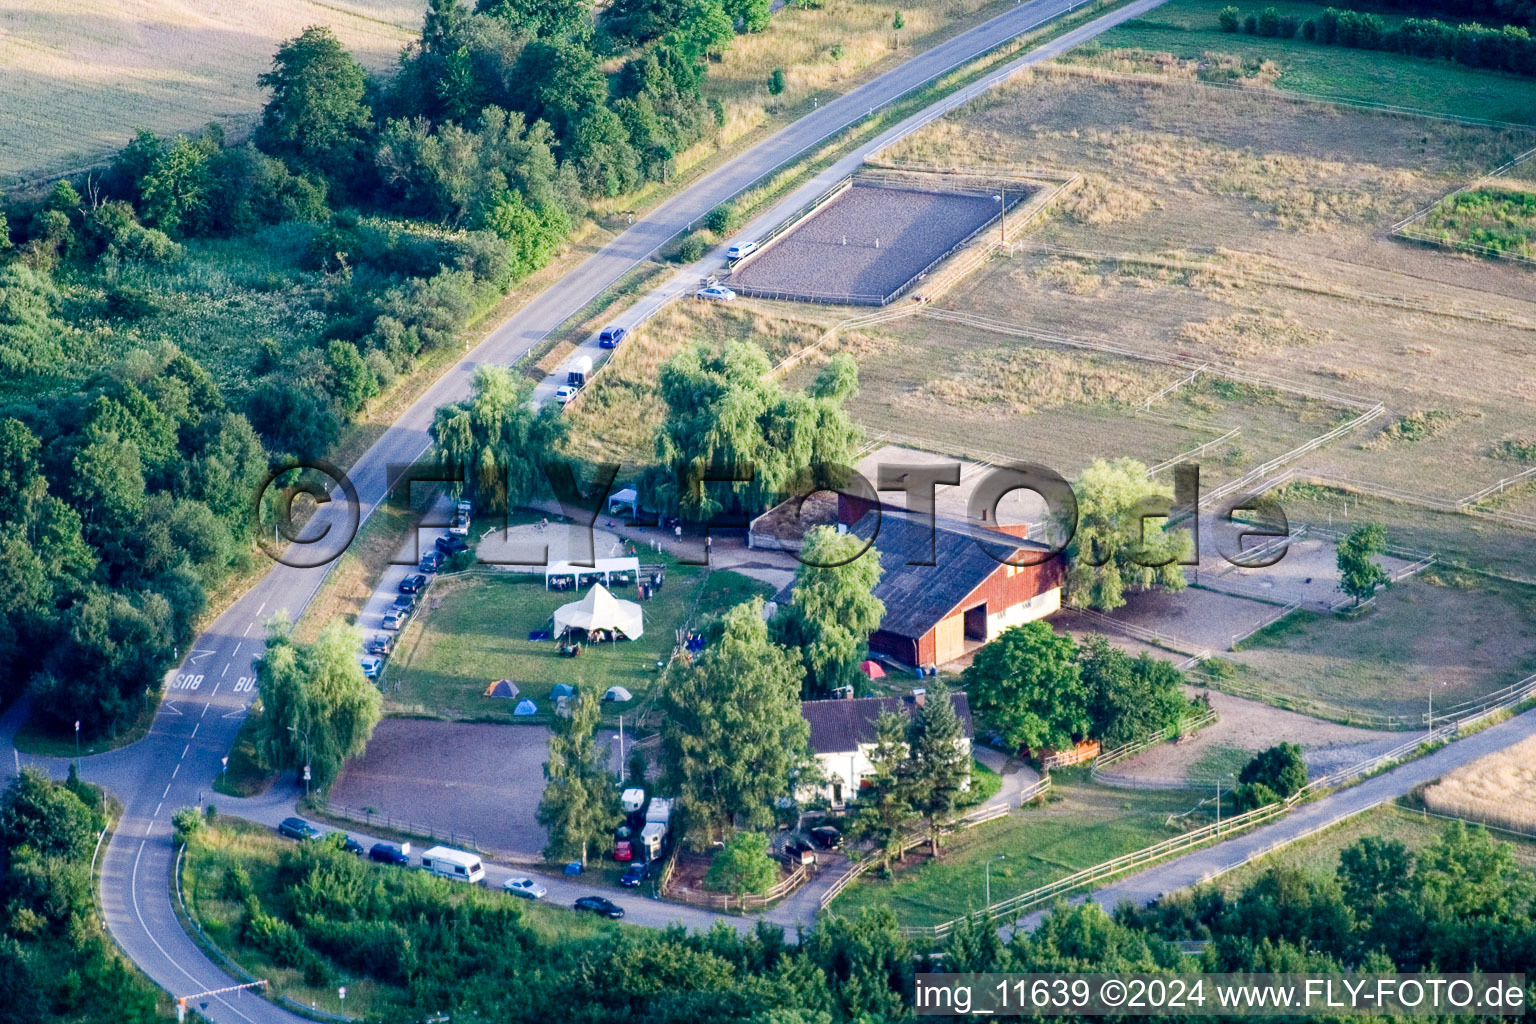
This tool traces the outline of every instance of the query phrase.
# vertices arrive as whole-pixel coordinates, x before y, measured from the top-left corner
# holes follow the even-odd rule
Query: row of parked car
[[[438,876],[471,884],[484,884],[486,870],[476,854],[441,846],[433,846],[421,855],[421,869]],[[378,863],[406,867],[411,866],[410,845],[379,842],[366,851],[368,858]],[[547,888],[533,879],[521,876],[510,876],[502,884],[502,891],[522,899],[539,900],[547,896]],[[279,835],[301,841],[321,839],[326,833],[300,817],[288,817],[277,826]],[[603,896],[590,895],[577,898],[573,905],[574,910],[598,913],[612,920],[624,917],[624,910]],[[364,855],[364,846],[342,832],[342,849],[359,857]]]
[[[455,554],[468,549],[467,541],[456,535],[450,534],[437,539],[434,550],[426,552],[420,561],[417,572],[409,574],[399,582],[395,599],[383,615],[381,623],[382,632],[376,633],[366,639],[360,663],[366,677],[372,680],[377,679],[394,648],[397,634],[415,613],[420,599],[429,585],[431,576],[439,571],[444,562]]]

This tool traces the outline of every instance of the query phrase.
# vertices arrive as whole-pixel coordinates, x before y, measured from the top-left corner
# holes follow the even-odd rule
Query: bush
[[[715,855],[704,881],[705,886],[711,890],[730,893],[739,897],[748,894],[759,894],[771,888],[777,880],[779,872],[775,862],[770,855],[768,837],[763,833],[743,830],[736,833]]]
[[[1235,809],[1241,813],[1269,805],[1277,802],[1281,799],[1279,795],[1262,783],[1250,783],[1237,786],[1234,796]]]
[[[1228,5],[1218,13],[1218,20],[1221,32],[1235,33],[1239,30],[1240,13],[1237,7]]]
[[[708,243],[701,233],[694,233],[683,239],[678,246],[673,260],[680,263],[692,263],[702,259],[708,250]]]
[[[775,68],[771,73],[768,82],[768,88],[771,95],[779,95],[783,93],[786,85],[785,74],[783,68]]]
[[[1310,41],[1316,41],[1318,36],[1318,24],[1315,19],[1309,18],[1304,21],[1302,28],[1302,35],[1305,40]]]
[[[175,837],[178,842],[184,845],[191,842],[203,827],[203,817],[195,807],[183,807],[174,812],[172,820]]]
[[[1288,743],[1281,743],[1257,754],[1241,771],[1238,781],[1241,785],[1260,784],[1279,798],[1286,798],[1303,788],[1307,781],[1307,772],[1300,745]]]
[[[738,226],[739,216],[733,204],[726,203],[718,206],[711,210],[704,220],[704,224],[707,229],[718,235],[724,235],[734,230]]]
[[[1247,34],[1253,35],[1257,33],[1257,28],[1258,24],[1256,16],[1249,14],[1243,19],[1243,31]]]
[[[1279,28],[1279,33],[1282,38],[1291,39],[1297,35],[1299,28],[1299,24],[1298,19],[1292,16],[1285,16],[1280,19]]]
[[[1280,17],[1277,9],[1271,6],[1263,9],[1258,17],[1257,28],[1257,34],[1263,37],[1270,38],[1278,36],[1280,31]]]

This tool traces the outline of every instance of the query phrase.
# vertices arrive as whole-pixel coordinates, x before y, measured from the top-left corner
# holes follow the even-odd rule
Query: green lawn
[[[1300,610],[1254,635],[1224,659],[1238,665],[1238,679],[1275,691],[1315,699],[1341,707],[1386,715],[1415,716],[1425,712],[1433,685],[1436,708],[1446,709],[1516,682],[1536,669],[1536,588],[1503,581],[1432,570],[1380,592],[1373,604],[1355,613],[1332,615]]]
[[[1108,49],[1139,49],[1194,60],[1209,52],[1234,55],[1249,60],[1273,60],[1281,68],[1275,87],[1288,92],[1410,107],[1430,112],[1519,123],[1536,123],[1536,79],[1468,68],[1451,62],[1316,44],[1298,38],[1286,40],[1220,32],[1216,13],[1228,4],[1223,0],[1172,0],[1164,5],[1104,33],[1095,43],[1076,51],[1069,59],[1088,60]],[[1320,15],[1327,5],[1284,1],[1236,3],[1243,15],[1259,13],[1266,5],[1302,20]]]
[[[1168,814],[1190,810],[1201,797],[1195,793],[1118,790],[1069,779],[1085,772],[1057,773],[1051,801],[1044,807],[1015,810],[1005,818],[950,836],[941,861],[933,862],[920,854],[909,854],[906,867],[898,866],[893,880],[881,880],[872,872],[847,889],[833,904],[836,911],[855,914],[862,907],[889,907],[905,925],[932,925],[984,907],[987,863],[991,863],[991,897],[994,902],[1034,889],[1071,873],[1167,839],[1191,827],[1166,825]]]
[[[482,696],[489,683],[506,677],[539,706],[540,715],[515,721],[547,721],[553,707],[549,695],[552,687],[562,682],[599,695],[612,685],[624,686],[634,694],[636,703],[614,707],[631,714],[638,711],[674,646],[676,631],[694,614],[693,625],[755,595],[769,596],[771,587],[732,572],[706,572],[704,567],[679,564],[668,556],[647,553],[641,562],[666,564],[665,585],[652,600],[642,603],[645,631],[641,639],[586,647],[578,658],[561,657],[557,643],[529,641],[529,632],[548,627],[552,613],[561,605],[580,599],[581,593],[545,591],[542,574],[479,572],[439,580],[430,591],[421,613],[405,631],[383,679],[388,713],[417,714],[460,720],[508,721],[517,701]],[[637,598],[634,587],[613,591],[623,601]]]

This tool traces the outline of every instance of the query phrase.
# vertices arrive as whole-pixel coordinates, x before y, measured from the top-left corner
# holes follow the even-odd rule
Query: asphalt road
[[[169,885],[174,856],[169,818],[176,808],[205,801],[251,700],[251,662],[261,649],[264,621],[277,614],[292,620],[307,604],[325,578],[324,564],[312,568],[278,565],[222,614],[168,677],[165,702],[145,740],[116,752],[85,759],[83,776],[110,788],[125,810],[104,854],[101,893],[107,928],[124,951],[155,982],[177,996],[228,986],[233,980],[194,945],[174,918]],[[829,136],[916,87],[994,47],[1075,7],[1073,0],[1033,0],[925,52],[790,125],[707,175],[650,213],[506,321],[435,382],[348,471],[356,505],[334,500],[323,503],[307,525],[305,536],[326,535],[326,541],[305,547],[307,554],[335,552],[352,534],[348,519],[365,519],[386,495],[386,482],[426,451],[433,410],[468,394],[475,369],[483,363],[510,364],[669,239],[719,204]],[[201,1011],[213,1021],[294,1024],[302,1018],[247,995],[209,997]],[[1042,60],[1162,1],[1142,0],[1035,52],[1032,59]],[[652,292],[629,317],[641,319],[677,293],[704,263],[677,274],[667,291]],[[818,185],[814,181],[747,228],[754,231],[804,204]],[[980,90],[976,85],[902,123],[906,131],[941,115]],[[897,136],[893,129],[831,169],[837,176],[848,173],[870,148]],[[342,498],[340,483],[329,485],[332,499]],[[60,775],[61,762],[39,762]]]

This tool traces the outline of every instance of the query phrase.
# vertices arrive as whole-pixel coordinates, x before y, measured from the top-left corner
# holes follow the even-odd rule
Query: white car
[[[736,292],[726,287],[717,285],[703,288],[696,292],[696,299],[716,301],[733,301],[736,297]]]
[[[543,898],[547,893],[547,889],[529,878],[516,876],[507,878],[503,885],[503,889],[509,893],[525,899],[536,900]]]
[[[751,241],[731,246],[727,252],[727,259],[732,261],[742,259],[750,255],[758,249],[758,243],[754,241]]]
[[[359,663],[366,678],[372,680],[377,679],[381,672],[384,664],[383,658],[371,655],[367,655],[359,659]]]
[[[569,385],[565,385],[558,387],[555,393],[555,398],[562,406],[570,403],[578,394],[579,388]]]

